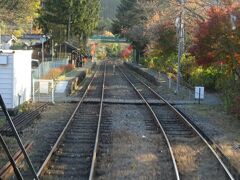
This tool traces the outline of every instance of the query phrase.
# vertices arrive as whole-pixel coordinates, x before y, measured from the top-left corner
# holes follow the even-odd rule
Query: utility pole
[[[70,0],[70,5],[69,10],[68,14],[69,12],[68,23],[68,28],[67,41],[71,40],[70,39],[71,23],[71,16],[72,14],[71,9],[73,6],[73,2],[74,1]]]
[[[70,28],[71,24],[71,15],[69,13],[68,24],[68,31],[67,40],[68,42],[70,38],[70,34],[71,26]]]
[[[184,42],[185,36],[184,38],[185,33],[184,28],[184,15],[185,11],[184,13],[185,0],[181,0],[181,9],[180,16],[177,18],[176,23],[177,28],[178,42],[178,63],[177,80],[177,84],[176,91],[177,95],[179,93],[180,85],[180,81],[181,75],[180,71],[181,59],[185,48],[184,47]]]

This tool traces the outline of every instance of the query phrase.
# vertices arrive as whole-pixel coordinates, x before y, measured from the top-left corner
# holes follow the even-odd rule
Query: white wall
[[[7,108],[12,109],[18,106],[19,104],[19,95],[21,96],[20,101],[21,99],[20,104],[21,104],[26,101],[28,101],[31,97],[31,59],[32,51],[4,51],[4,53],[0,55],[1,56],[8,56],[7,63],[6,65],[0,65],[0,94],[2,94],[2,96],[7,107]]]
[[[7,56],[7,64],[0,64],[0,93],[2,96],[7,108],[12,108],[13,106],[13,101],[12,97],[13,91],[13,80],[12,82],[13,76],[13,54],[11,53],[2,53],[1,55],[0,53],[0,57]]]
[[[30,100],[31,96],[31,61],[32,51],[15,51],[14,55],[13,68],[13,82],[14,86],[13,91],[13,106],[15,107],[19,105],[19,95],[21,96],[20,99],[20,104],[24,103],[26,101]]]

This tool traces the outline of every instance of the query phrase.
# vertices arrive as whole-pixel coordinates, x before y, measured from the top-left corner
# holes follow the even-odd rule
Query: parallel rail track
[[[13,118],[13,122],[18,132],[20,131],[33,121],[33,120],[39,116],[40,116],[41,112],[43,112],[46,107],[47,107],[48,103],[45,103],[41,105],[33,110],[32,110],[29,112],[20,114]],[[0,133],[4,135],[11,136],[13,135],[13,133],[11,128],[8,123],[5,126],[0,129]]]
[[[233,180],[235,178],[231,173],[218,155],[215,151],[209,144],[205,138],[187,121],[187,119],[180,114],[177,109],[176,109],[155,91],[150,87],[134,75],[128,71],[123,72],[122,68],[119,68],[122,73],[126,78],[135,90],[144,100],[149,108],[155,115],[155,119],[163,131],[167,140],[169,144],[170,149],[173,149],[171,153],[175,157],[177,162],[175,168],[176,174],[181,174],[176,178],[188,178],[188,173],[184,172],[184,168],[180,166],[181,162],[181,157],[178,153],[177,149],[179,144],[188,147],[195,149],[195,152],[199,150],[196,148],[201,148],[204,150],[198,154],[200,158],[206,156],[203,160],[199,159],[195,161],[200,161],[199,166],[197,171],[203,171],[204,167],[206,171],[201,174],[196,173],[196,176],[191,178],[216,179],[229,179]],[[158,99],[164,102],[166,105],[151,105],[147,102],[153,98]],[[188,157],[188,154],[184,155]],[[205,161],[206,162],[200,162]]]
[[[132,88],[118,70],[111,69],[112,64],[108,64],[107,68],[106,83],[104,107],[103,109],[105,114],[112,114],[112,117],[104,117],[102,126],[106,128],[101,129],[101,139],[99,143],[100,148],[99,149],[97,161],[98,163],[95,172],[94,179],[100,179],[133,178],[143,178],[170,179],[179,179],[177,168],[173,154],[171,157],[171,149],[169,152],[169,147],[165,141],[160,129],[160,127],[155,125],[153,119],[157,118],[153,112],[149,112],[145,102],[141,100],[136,92],[132,90]],[[151,164],[151,168],[145,167],[145,173],[141,174],[141,168],[137,168],[135,171],[128,170],[129,166],[128,161],[133,160],[133,164],[137,163],[141,164],[141,160],[135,160],[137,154],[140,156],[152,156],[156,159]],[[140,117],[136,115],[131,115],[131,111],[140,112]],[[120,125],[122,123],[117,121],[121,121],[128,124],[126,129]],[[136,116],[132,119],[125,116],[130,112],[130,116]],[[132,138],[138,142],[131,144],[130,142]],[[132,154],[131,151],[136,152],[136,154]],[[141,175],[141,177],[137,176],[139,172]],[[126,177],[123,173],[129,174]],[[124,160],[127,155],[128,160]],[[110,123],[113,127],[109,128]],[[125,162],[126,166],[122,167]],[[146,136],[142,136],[143,132]],[[138,103],[139,100],[142,103]],[[119,109],[116,112],[115,109]],[[126,154],[122,154],[124,151]]]
[[[131,106],[135,105],[135,108],[144,108],[143,112],[145,117],[145,127],[148,132],[161,137],[162,145],[163,150],[157,155],[159,163],[167,163],[168,165],[164,164],[172,175],[160,176],[155,178],[171,177],[171,179],[229,179],[234,180],[234,177],[218,155],[197,129],[168,102],[150,87],[129,71],[118,66],[116,70],[119,74],[115,76],[110,73],[107,79],[107,69],[112,66],[105,63],[100,66],[100,70],[95,73],[83,94],[76,108],[61,133],[57,130],[58,137],[52,137],[56,140],[37,173],[37,176],[44,179],[94,179],[101,178],[101,173],[106,170],[104,164],[102,169],[97,166],[101,163],[101,158],[104,158],[104,154],[107,154],[105,148],[109,146],[112,142],[111,129],[110,127],[115,118],[108,111],[112,105],[107,105],[110,103],[117,107],[121,107],[124,104]],[[109,88],[113,84],[123,86],[126,95],[125,98],[109,93]],[[196,166],[193,172],[187,172],[185,168],[188,164],[184,164],[183,158],[190,157]],[[180,146],[189,149],[189,151],[181,152]],[[116,89],[118,92],[122,91],[121,87]],[[169,156],[164,160],[163,156]],[[127,92],[131,89],[131,93]],[[148,147],[152,147],[153,143]],[[193,152],[197,154],[192,155]]]
[[[97,98],[103,99],[104,89],[105,67],[106,66],[102,65],[99,71],[95,74],[90,83],[88,87],[71,117],[58,138],[44,162],[38,171],[37,175],[42,178],[57,178],[64,179],[69,178],[88,179],[92,176],[95,164],[96,154],[98,145],[99,133],[100,126],[102,115],[102,102],[93,104],[89,103],[84,103],[84,98],[88,97]]]

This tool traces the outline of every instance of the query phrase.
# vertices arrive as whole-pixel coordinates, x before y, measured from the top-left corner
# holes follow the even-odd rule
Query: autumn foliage
[[[198,29],[194,36],[193,40],[193,44],[190,51],[196,58],[198,64],[206,66],[213,65],[225,64],[230,72],[235,72],[239,68],[240,62],[240,3],[236,3],[228,7],[215,6],[209,9],[207,14],[208,16],[206,21],[198,21]]]
[[[61,75],[68,72],[72,71],[74,69],[74,65],[70,64],[69,64],[55,68],[51,69],[44,77],[44,79],[56,79]]]
[[[132,55],[133,51],[133,46],[131,45],[129,46],[123,50],[122,51],[120,54],[120,57],[126,59],[127,59]]]

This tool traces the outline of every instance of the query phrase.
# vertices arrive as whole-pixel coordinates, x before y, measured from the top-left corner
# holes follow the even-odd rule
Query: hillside
[[[109,18],[111,19],[115,17],[115,14],[117,7],[119,4],[121,0],[101,0],[102,10],[102,11],[101,15],[104,19]]]

